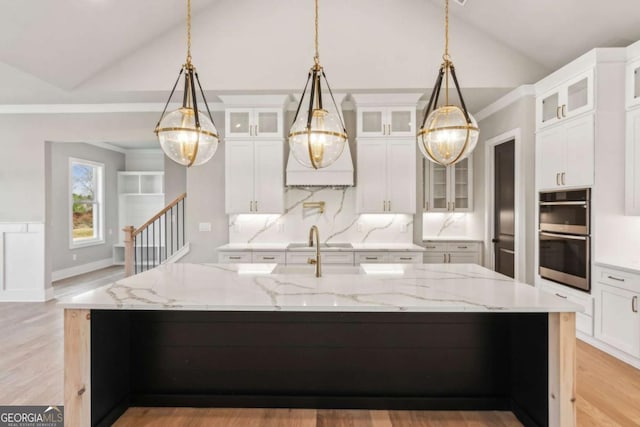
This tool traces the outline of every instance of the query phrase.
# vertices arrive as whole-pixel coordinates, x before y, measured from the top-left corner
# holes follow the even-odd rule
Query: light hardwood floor
[[[63,331],[62,310],[56,307],[56,300],[45,303],[0,303],[0,405],[35,404],[63,404]],[[323,427],[328,426],[367,426],[376,427],[422,426],[515,426],[520,425],[512,414],[501,412],[455,412],[336,410],[240,409],[145,408],[131,408],[117,421],[116,426],[261,426]],[[602,426],[640,426],[640,371],[578,340],[577,349],[577,391],[578,427]],[[120,272],[114,269],[61,283],[55,294],[64,294],[97,286],[117,278]]]

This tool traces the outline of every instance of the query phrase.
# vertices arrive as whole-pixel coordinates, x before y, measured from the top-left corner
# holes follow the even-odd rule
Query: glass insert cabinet
[[[282,121],[282,108],[228,108],[225,115],[226,119],[226,135],[232,137],[263,137],[270,138],[283,136]]]
[[[436,164],[427,160],[423,160],[424,164],[424,203],[423,210],[426,212],[469,212],[473,211],[473,156],[470,156],[454,165],[446,167]]]
[[[594,108],[594,70],[592,69],[582,73],[551,90],[537,99],[537,115],[538,127],[548,126],[591,110]]]

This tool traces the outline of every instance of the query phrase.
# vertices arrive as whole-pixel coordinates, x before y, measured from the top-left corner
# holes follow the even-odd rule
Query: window
[[[69,174],[70,178],[71,230],[70,242],[72,247],[82,246],[103,243],[103,210],[103,181],[104,165],[99,163],[71,158]]]

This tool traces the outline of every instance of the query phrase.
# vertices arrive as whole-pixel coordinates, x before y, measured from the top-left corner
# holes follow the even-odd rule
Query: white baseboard
[[[12,290],[0,291],[0,302],[44,302],[53,299],[53,290],[50,288],[46,289]]]
[[[188,254],[190,250],[190,245],[187,241],[187,243],[175,253],[164,261],[163,264],[171,263],[175,263],[176,262]]]
[[[596,348],[628,364],[637,369],[640,369],[640,360],[609,345],[599,340],[594,337],[584,334],[578,331],[576,335],[578,339],[579,339]]]
[[[76,266],[69,268],[53,271],[52,274],[51,280],[55,281],[87,273],[104,268],[108,267],[113,265],[113,258],[111,257],[97,261]]]

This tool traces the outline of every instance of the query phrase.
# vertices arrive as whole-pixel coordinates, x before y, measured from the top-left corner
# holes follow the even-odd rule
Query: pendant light
[[[445,166],[451,165],[467,157],[474,149],[478,141],[479,131],[476,121],[467,110],[457,79],[454,66],[449,55],[449,0],[445,0],[445,48],[443,56],[443,62],[440,67],[434,88],[427,106],[420,130],[417,135],[418,145],[423,155],[432,162]],[[460,106],[450,104],[449,85],[450,78],[454,83],[460,103]],[[438,102],[443,80],[445,84],[445,104],[437,109]]]
[[[317,169],[327,167],[336,161],[342,153],[348,138],[344,124],[323,68],[320,64],[319,57],[318,28],[318,0],[315,0],[315,49],[314,64],[309,73],[288,137],[290,148],[294,158],[305,167]],[[328,111],[325,107],[322,95],[322,79],[330,96],[335,111]],[[311,86],[308,98],[308,109],[301,114],[301,108],[305,100],[305,95],[311,81]]]
[[[187,167],[204,164],[212,158],[218,148],[219,136],[210,111],[196,70],[191,61],[191,0],[187,0],[187,52],[186,63],[182,65],[177,79],[174,85],[155,130],[162,149],[169,158],[178,163]],[[165,114],[177,86],[184,73],[184,90],[182,106],[175,110]],[[196,96],[196,83],[206,110],[207,114],[203,114],[198,108],[198,102]]]

